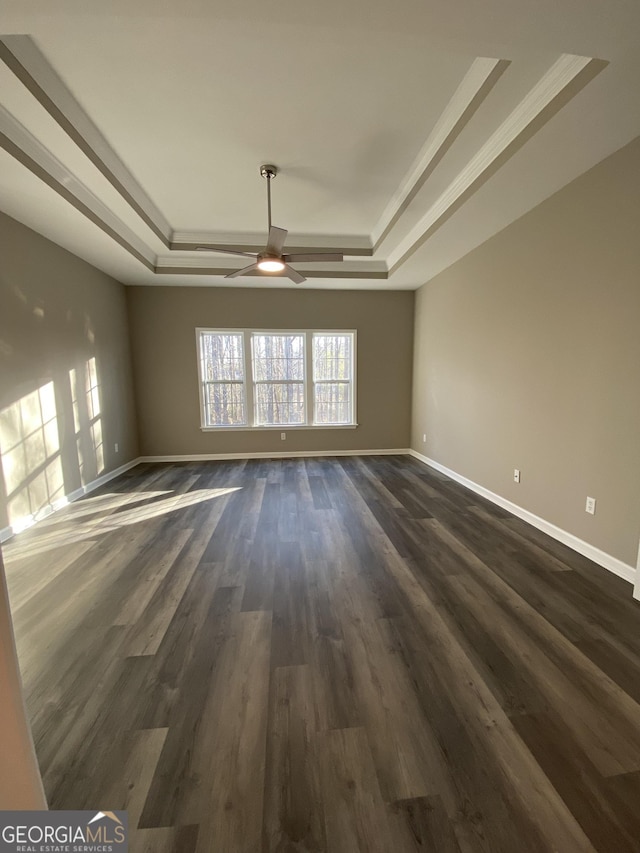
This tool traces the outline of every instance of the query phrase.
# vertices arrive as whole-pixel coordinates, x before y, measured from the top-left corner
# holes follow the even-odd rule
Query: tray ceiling
[[[234,256],[193,251],[203,241],[253,251],[263,248],[266,232],[265,186],[257,171],[262,162],[274,162],[281,170],[272,188],[274,224],[288,229],[287,251],[321,248],[345,252],[344,264],[300,264],[310,287],[414,289],[640,133],[640,60],[636,52],[640,6],[620,0],[606,4],[577,2],[516,4],[501,0],[484,3],[355,2],[317,6],[248,0],[228,6],[193,1],[175,8],[133,0],[86,12],[86,3],[62,1],[51,16],[46,3],[15,4],[0,17],[0,207],[7,213],[127,284],[165,284],[298,286],[278,277],[225,280],[224,275],[245,264]]]

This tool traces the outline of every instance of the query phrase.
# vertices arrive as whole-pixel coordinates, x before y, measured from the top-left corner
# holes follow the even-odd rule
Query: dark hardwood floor
[[[4,548],[19,652],[36,745],[51,808],[129,809],[133,853],[321,853],[425,853],[629,853],[640,850],[640,612],[629,585],[457,484],[407,457],[369,457],[141,466],[14,539]]]

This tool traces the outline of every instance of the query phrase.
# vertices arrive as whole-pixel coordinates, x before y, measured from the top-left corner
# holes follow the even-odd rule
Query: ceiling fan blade
[[[287,230],[273,226],[271,226],[269,230],[268,239],[266,249],[267,252],[280,256],[281,255],[288,232]]]
[[[211,246],[199,246],[194,250],[199,251],[204,251],[229,254],[249,257],[256,258],[258,254],[254,253],[251,253],[238,250],[233,250],[219,247]]]
[[[299,284],[305,282],[307,279],[297,271],[287,264],[285,264],[285,268],[282,275],[290,278],[294,282]]]
[[[286,254],[282,256],[285,262],[342,262],[344,258],[343,253],[295,253],[293,254]]]
[[[239,270],[233,272],[225,276],[225,278],[233,278],[242,276],[247,275],[254,271],[258,269],[257,262]]]

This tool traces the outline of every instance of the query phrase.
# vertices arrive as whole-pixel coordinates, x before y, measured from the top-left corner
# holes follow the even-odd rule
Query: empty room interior
[[[103,5],[0,2],[0,818],[5,810],[88,810],[107,825],[125,824],[132,853],[566,853],[640,852],[640,5],[627,0],[457,3],[375,0],[169,4],[117,0]]]

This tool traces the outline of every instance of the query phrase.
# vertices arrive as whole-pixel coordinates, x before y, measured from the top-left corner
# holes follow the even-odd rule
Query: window
[[[202,331],[199,338],[200,348],[200,375],[202,388],[203,426],[247,426],[246,406],[244,352],[244,342],[242,333]]]
[[[314,424],[350,424],[353,419],[352,380],[353,376],[352,333],[323,333],[313,333],[313,372],[314,394]]]
[[[213,428],[338,427],[355,427],[355,331],[290,331],[197,329],[201,397],[201,424],[203,429]]]
[[[300,425],[305,423],[305,334],[274,334],[252,333],[252,359],[254,390],[254,425]]]

